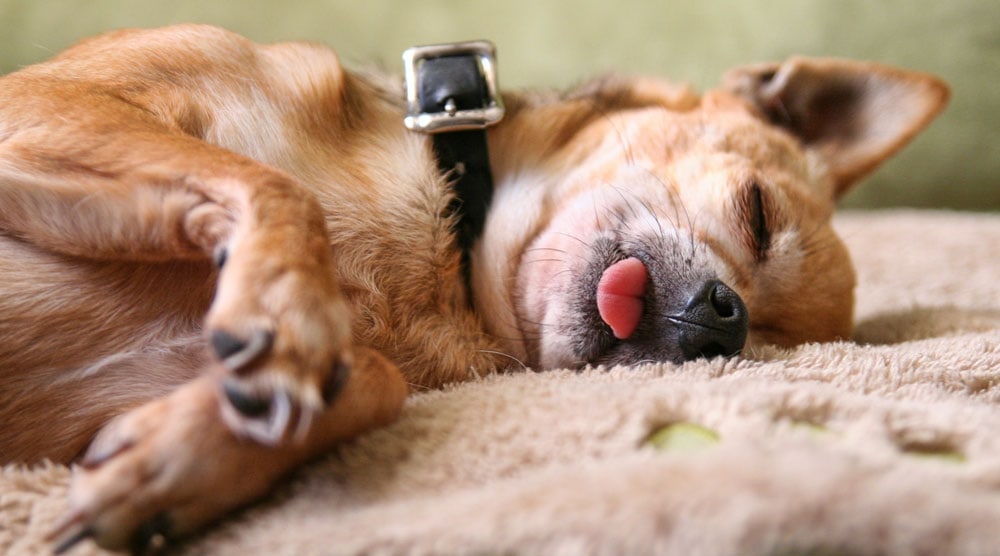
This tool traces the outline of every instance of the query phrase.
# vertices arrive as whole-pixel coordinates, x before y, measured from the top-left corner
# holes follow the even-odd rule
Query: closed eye
[[[756,180],[752,180],[742,188],[739,205],[744,227],[741,235],[746,239],[747,244],[757,263],[766,260],[771,245],[771,223],[769,217],[769,209],[767,195]]]

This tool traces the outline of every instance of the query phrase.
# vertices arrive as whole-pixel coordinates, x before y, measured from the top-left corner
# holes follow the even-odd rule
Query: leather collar
[[[497,88],[494,46],[486,41],[471,42],[415,47],[407,50],[403,56],[406,82],[408,111],[404,123],[410,130],[432,134],[433,147],[439,168],[452,184],[455,195],[448,209],[456,216],[456,241],[462,252],[463,271],[469,278],[471,249],[482,234],[488,209],[493,195],[493,183],[485,129],[503,118],[504,110]]]

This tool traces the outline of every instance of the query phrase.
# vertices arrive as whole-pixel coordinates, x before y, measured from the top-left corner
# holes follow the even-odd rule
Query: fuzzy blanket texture
[[[632,554],[720,555],[867,554],[1000,555],[1000,215],[909,211],[884,211],[838,215],[836,223],[853,253],[858,274],[856,325],[853,340],[786,349],[766,348],[737,359],[698,361],[680,365],[649,364],[635,367],[490,376],[437,391],[415,393],[397,424],[365,435],[291,476],[272,496],[175,549],[180,555],[429,554]],[[49,550],[42,537],[63,509],[69,468],[44,464],[31,468],[8,466],[0,471],[0,554],[41,554]],[[74,556],[103,553],[86,542],[69,553]]]

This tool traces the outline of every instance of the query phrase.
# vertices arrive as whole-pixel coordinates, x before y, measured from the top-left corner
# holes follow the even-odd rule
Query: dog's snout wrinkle
[[[744,303],[737,293],[719,280],[710,280],[705,282],[689,300],[682,314],[667,318],[680,328],[679,341],[685,361],[701,357],[728,356],[736,355],[742,350],[747,338],[749,322],[748,312]]]

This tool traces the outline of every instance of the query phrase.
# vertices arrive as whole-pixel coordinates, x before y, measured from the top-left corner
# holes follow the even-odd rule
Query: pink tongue
[[[599,282],[596,295],[598,310],[602,319],[612,330],[615,337],[619,339],[626,339],[633,333],[640,321],[643,309],[642,298],[645,294],[648,278],[647,270],[643,263],[635,258],[628,258],[612,265],[605,269]]]

